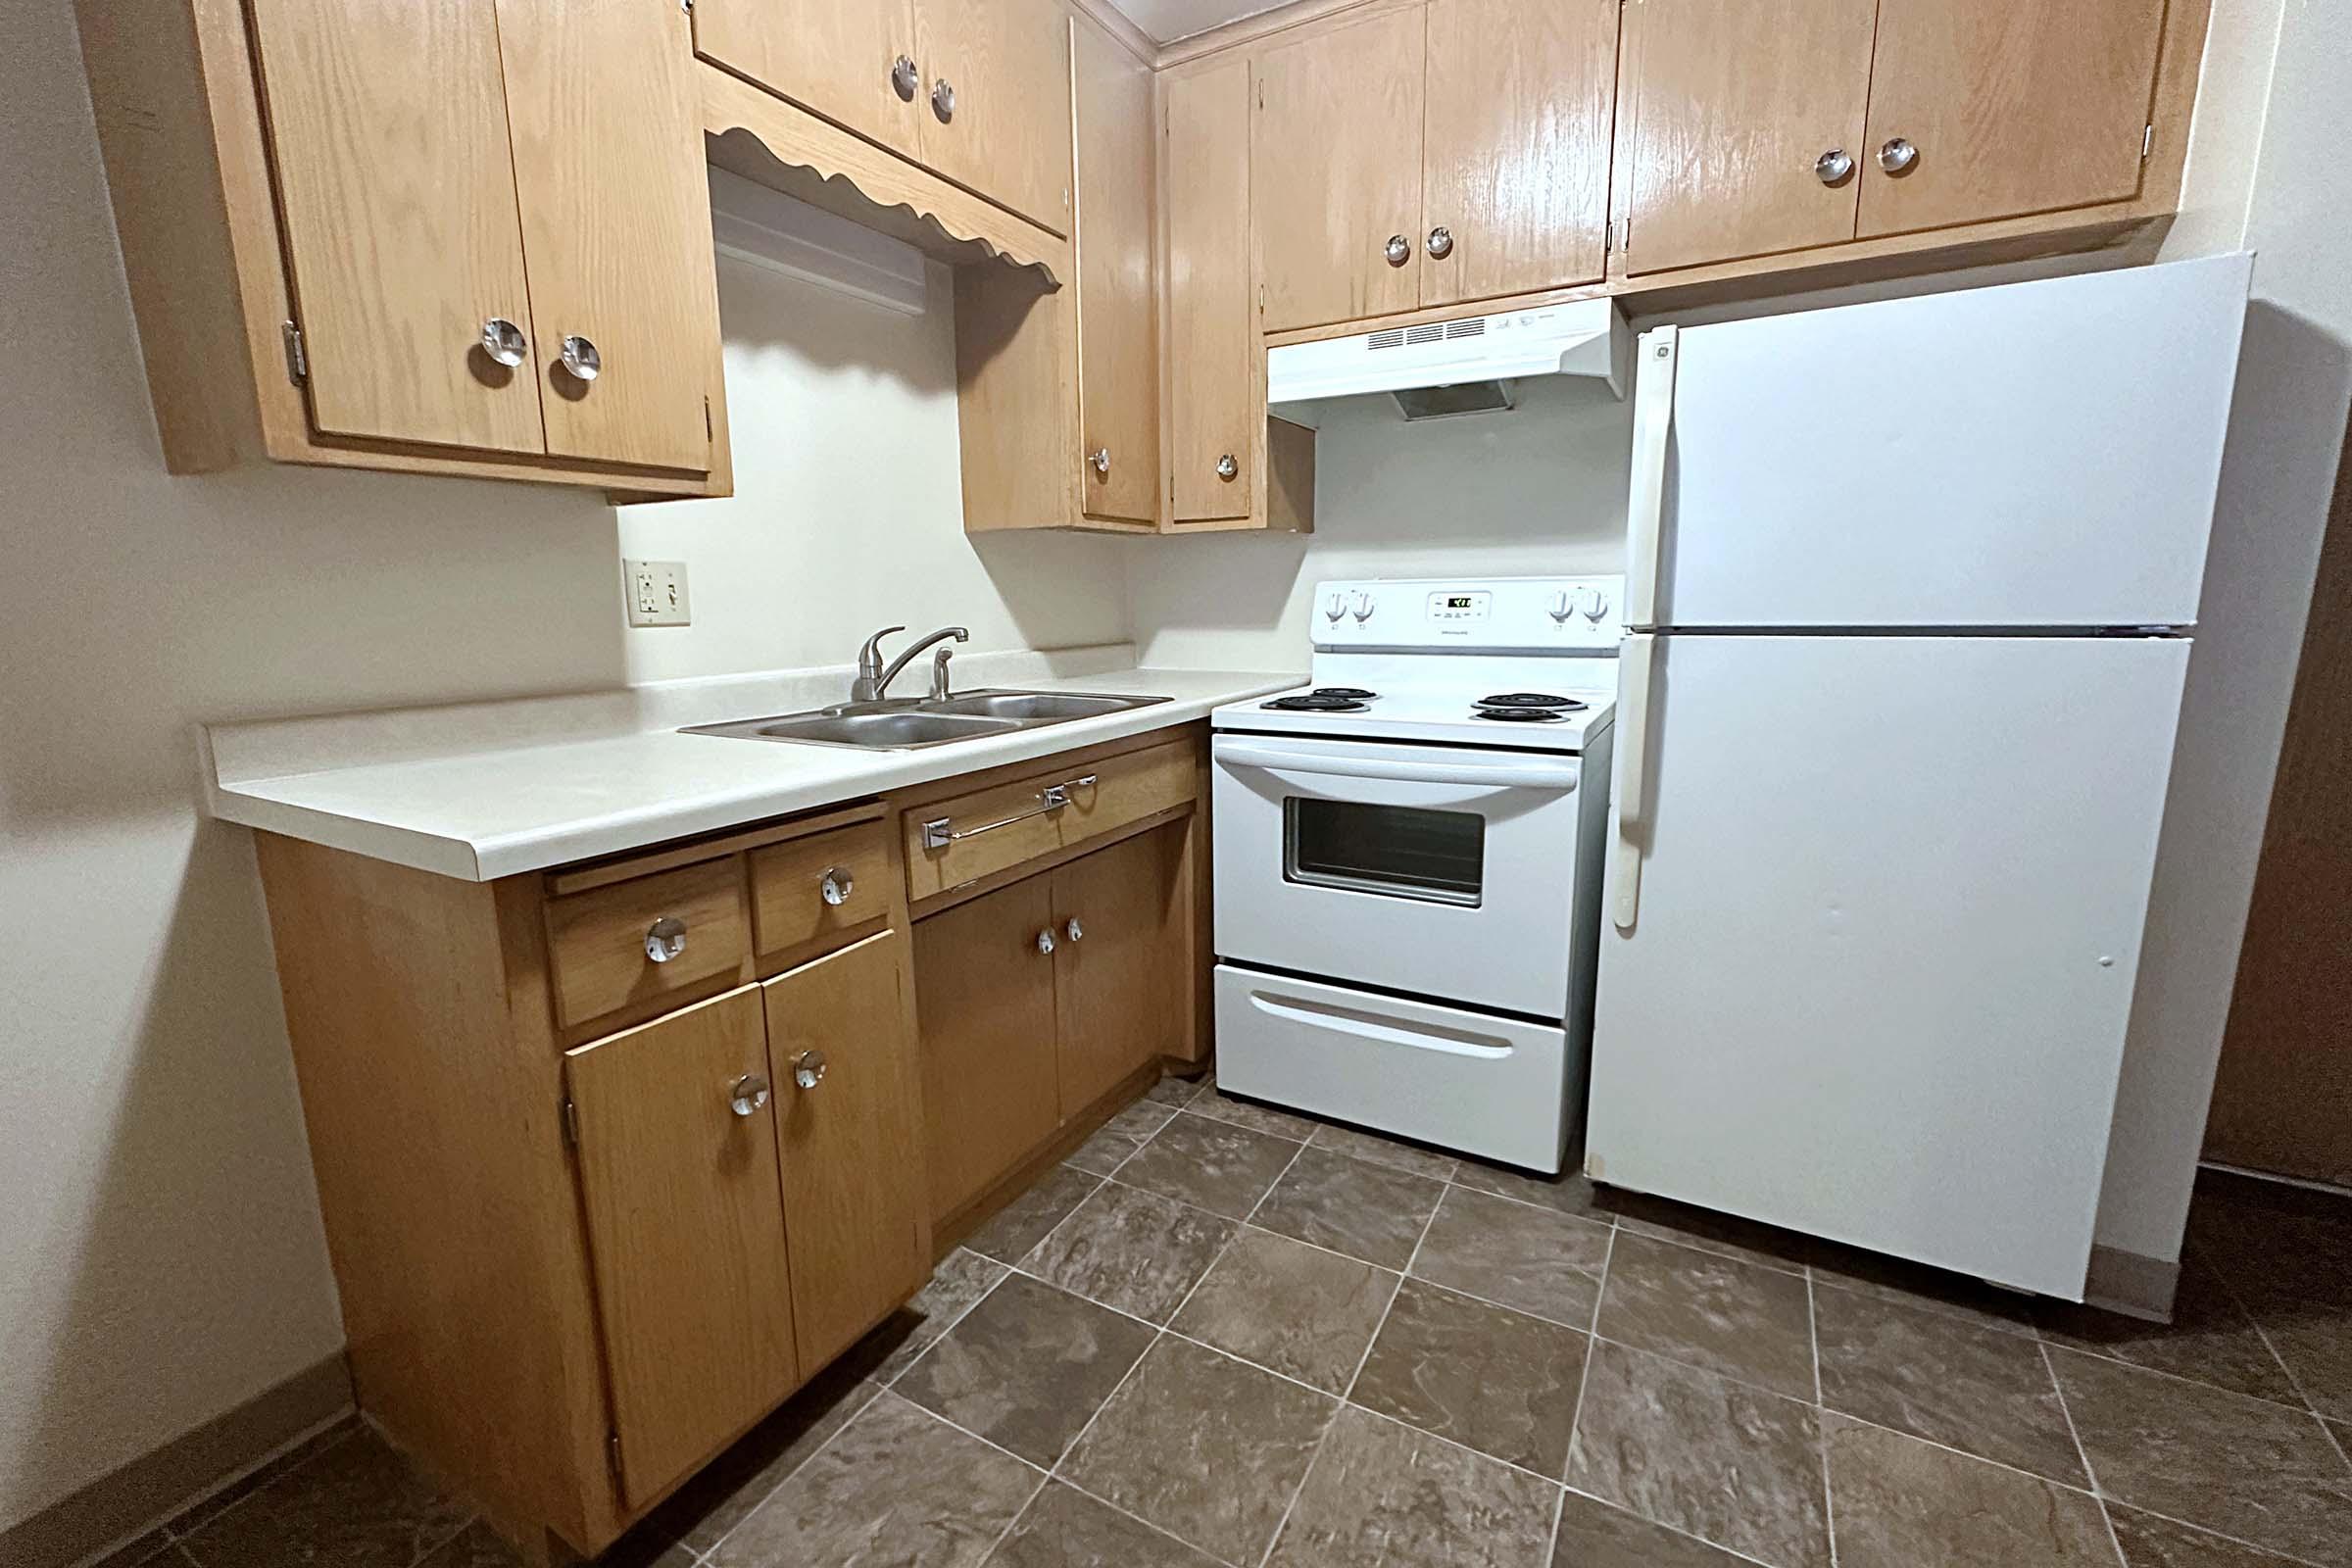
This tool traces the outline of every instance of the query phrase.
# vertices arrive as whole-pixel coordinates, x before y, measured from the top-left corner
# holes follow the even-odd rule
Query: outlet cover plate
[[[691,624],[686,563],[682,562],[624,560],[623,565],[627,619],[630,627],[680,626]]]

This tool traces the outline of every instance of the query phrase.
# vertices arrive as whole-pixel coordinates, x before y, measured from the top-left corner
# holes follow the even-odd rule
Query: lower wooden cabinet
[[[1181,1053],[1177,988],[1187,977],[1168,956],[1182,950],[1182,906],[1176,836],[1160,829],[1073,860],[1050,873],[1056,947],[1054,957],[1055,1064],[1060,1116],[1065,1119],[1084,1110],[1149,1061]]]

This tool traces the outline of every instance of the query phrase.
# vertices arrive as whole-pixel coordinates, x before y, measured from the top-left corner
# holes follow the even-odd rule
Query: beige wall
[[[729,275],[724,284],[742,496],[617,516],[591,493],[284,468],[174,480],[161,470],[68,6],[12,5],[0,73],[0,905],[14,915],[0,957],[0,1529],[333,1351],[341,1341],[248,837],[196,816],[191,725],[200,719],[571,689],[641,678],[840,662],[875,624],[966,618],[980,647],[1052,646],[1125,634],[1119,545],[1032,538],[973,548],[960,532],[948,315],[891,319],[805,283]],[[623,630],[615,568],[623,534],[631,552],[689,560],[699,622],[686,632]]]

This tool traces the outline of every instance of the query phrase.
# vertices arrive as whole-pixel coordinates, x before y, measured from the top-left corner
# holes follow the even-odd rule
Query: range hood
[[[1537,375],[1582,376],[1604,382],[1621,399],[1630,380],[1632,337],[1613,301],[1594,299],[1410,326],[1271,349],[1267,357],[1269,405],[1276,410],[1329,399],[1378,394],[1393,395],[1407,419],[1510,408],[1514,402],[1510,382]]]

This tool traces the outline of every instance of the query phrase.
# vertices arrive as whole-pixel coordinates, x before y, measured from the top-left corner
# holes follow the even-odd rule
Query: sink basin
[[[688,728],[684,733],[867,749],[906,750],[1003,734],[1154,705],[1172,699],[1087,693],[1048,693],[993,689],[964,693],[938,700],[896,700],[873,704],[846,705],[805,712]]]

